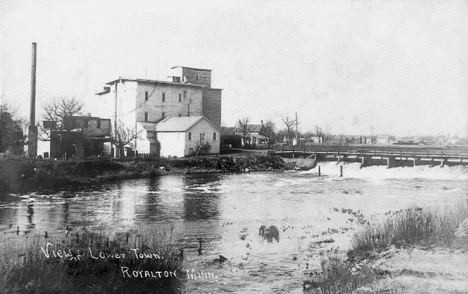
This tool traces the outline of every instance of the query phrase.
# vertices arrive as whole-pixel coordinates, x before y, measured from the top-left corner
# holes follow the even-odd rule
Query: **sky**
[[[212,87],[222,88],[222,125],[231,127],[240,119],[248,117],[253,124],[272,119],[278,129],[284,129],[282,119],[298,115],[300,132],[314,131],[317,125],[329,133],[350,135],[389,134],[400,136],[435,135],[468,136],[468,0],[374,1],[354,0],[344,1],[199,1],[195,3],[179,1],[161,3],[156,1],[18,1],[2,0],[0,4],[1,72],[0,99],[17,109],[20,116],[29,117],[31,66],[31,42],[37,42],[37,119],[41,118],[45,105],[57,99],[75,97],[84,101],[86,112],[93,113],[93,102],[105,83],[119,77],[135,78],[166,79],[171,67],[175,65],[212,69]]]

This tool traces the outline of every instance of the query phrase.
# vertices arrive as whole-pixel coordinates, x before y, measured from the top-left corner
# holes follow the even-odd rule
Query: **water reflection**
[[[46,230],[50,233],[56,228],[62,231],[68,225],[77,229],[87,222],[93,226],[102,225],[106,232],[145,228],[161,228],[167,224],[174,225],[174,237],[177,245],[184,248],[184,256],[191,267],[204,271],[215,272],[224,278],[218,283],[210,286],[203,281],[192,281],[188,294],[210,289],[214,293],[219,293],[218,285],[222,282],[226,289],[254,293],[253,289],[263,289],[269,284],[270,292],[291,293],[302,281],[301,270],[310,265],[320,266],[318,241],[328,238],[335,240],[332,246],[342,247],[349,243],[349,235],[340,233],[332,234],[329,229],[346,228],[350,235],[358,225],[342,209],[362,210],[366,217],[391,210],[397,210],[409,206],[413,203],[456,203],[468,193],[466,181],[422,179],[400,179],[396,182],[385,180],[376,182],[365,179],[341,179],[337,177],[313,177],[306,174],[290,173],[254,173],[229,175],[209,174],[173,175],[150,179],[134,179],[85,190],[55,191],[45,195],[31,194],[24,197],[12,197],[7,201],[0,200],[0,229],[14,233],[19,225],[21,232],[33,227],[42,234]],[[260,225],[276,225],[279,231],[280,242],[267,242],[258,235]],[[230,260],[221,266],[214,265],[213,260],[221,254]],[[198,254],[199,239],[203,246]]]
[[[184,179],[186,190],[184,198],[184,219],[187,221],[199,220],[204,219],[218,218],[220,209],[220,194],[213,192],[217,192],[216,188],[219,184],[220,176],[218,175],[205,176],[195,175],[188,175]]]
[[[161,178],[152,178],[148,179],[146,183],[147,191],[146,195],[144,195],[144,200],[140,210],[139,215],[146,215],[151,218],[155,218],[161,215],[164,210],[161,204],[160,197],[160,184]]]
[[[35,227],[35,223],[34,225],[33,220],[34,210],[33,205],[34,207],[33,203],[28,203],[27,208],[27,229],[31,229]]]

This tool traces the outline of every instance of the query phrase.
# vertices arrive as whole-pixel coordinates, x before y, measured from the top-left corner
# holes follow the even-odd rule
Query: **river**
[[[185,250],[186,268],[213,273],[217,278],[188,280],[185,293],[302,293],[302,282],[307,272],[319,267],[321,256],[327,251],[345,252],[348,248],[351,235],[363,225],[359,224],[384,216],[387,211],[394,211],[414,205],[422,206],[445,207],[464,201],[468,194],[468,169],[464,167],[433,167],[423,166],[388,169],[379,165],[360,169],[358,164],[343,164],[343,178],[336,163],[321,163],[321,177],[317,173],[317,169],[309,171],[171,175],[148,179],[135,179],[78,190],[47,191],[25,195],[12,195],[0,201],[0,231],[7,231],[17,227],[39,233],[63,230],[67,225],[73,227],[86,226],[90,229],[112,232],[172,226],[178,243]],[[258,233],[260,225],[276,225],[280,233],[279,241],[270,243],[260,237]],[[220,263],[213,262],[220,254],[228,260]],[[202,252],[198,252],[198,240],[202,240]]]

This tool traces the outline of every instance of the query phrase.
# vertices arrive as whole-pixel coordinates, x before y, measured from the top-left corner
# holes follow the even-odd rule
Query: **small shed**
[[[156,124],[156,135],[160,145],[160,157],[180,157],[201,154],[218,154],[220,151],[220,130],[211,122],[203,116],[193,116],[189,117],[168,117]]]

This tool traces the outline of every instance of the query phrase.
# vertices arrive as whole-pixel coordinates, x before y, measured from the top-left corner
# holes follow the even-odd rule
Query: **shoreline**
[[[465,293],[468,286],[468,268],[464,267],[468,261],[468,198],[457,206],[443,211],[440,207],[432,209],[413,207],[394,212],[382,221],[366,225],[351,238],[351,248],[344,256],[329,254],[321,260],[321,268],[303,282],[304,293],[351,293],[355,294],[380,293],[443,293],[453,294]]]
[[[60,189],[81,186],[88,186],[122,180],[131,179],[142,179],[167,175],[190,174],[227,174],[260,171],[281,171],[295,169],[295,164],[283,162],[282,157],[258,153],[240,153],[236,154],[165,159],[156,158],[122,159],[96,159],[76,161],[47,160],[24,158],[13,158],[0,161],[0,196],[4,195],[43,191],[49,189]]]

